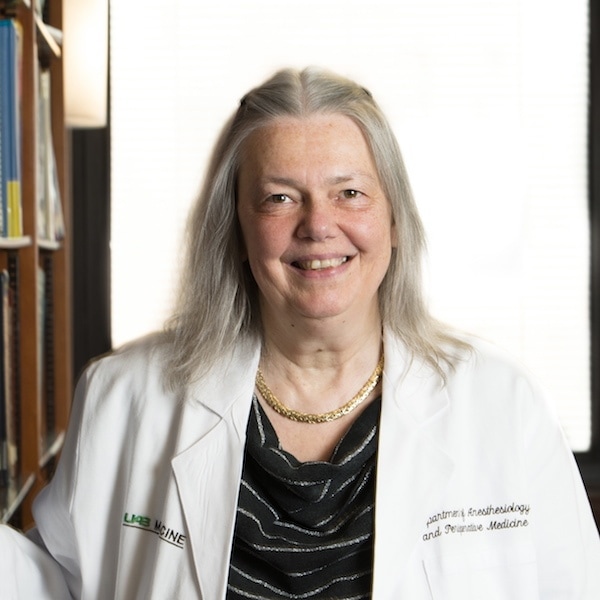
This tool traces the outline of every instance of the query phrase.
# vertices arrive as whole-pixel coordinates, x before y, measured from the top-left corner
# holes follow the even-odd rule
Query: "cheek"
[[[358,225],[354,227],[354,234],[356,242],[360,244],[363,248],[373,250],[380,252],[385,249],[388,250],[397,246],[396,228],[385,216],[363,221]]]
[[[241,260],[252,262],[256,254],[260,252],[261,241],[264,235],[259,221],[246,211],[238,210],[238,227],[240,242]]]
[[[246,241],[239,221],[238,220],[237,227],[237,234],[240,260],[245,263],[248,259],[248,253]]]
[[[242,236],[244,251],[244,259],[249,261],[251,266],[259,267],[270,259],[279,258],[283,249],[281,241],[281,232],[275,227],[271,227],[263,223],[259,224],[254,223],[252,227],[248,227],[242,228]]]

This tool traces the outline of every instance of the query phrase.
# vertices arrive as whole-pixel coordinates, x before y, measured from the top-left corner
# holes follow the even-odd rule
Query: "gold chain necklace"
[[[342,406],[329,412],[319,414],[305,413],[288,408],[277,399],[265,382],[262,372],[258,369],[256,377],[256,386],[262,396],[270,407],[281,415],[293,421],[312,424],[329,422],[337,419],[351,412],[367,398],[379,382],[383,371],[384,361],[383,353],[375,370],[371,376],[355,396]]]

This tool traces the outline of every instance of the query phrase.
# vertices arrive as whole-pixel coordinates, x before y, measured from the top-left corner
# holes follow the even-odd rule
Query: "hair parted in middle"
[[[442,363],[451,364],[453,353],[448,349],[465,346],[429,315],[422,295],[421,266],[425,243],[424,231],[412,194],[398,143],[387,120],[369,91],[351,80],[322,69],[311,67],[303,70],[283,69],[244,96],[236,112],[225,125],[216,143],[202,190],[190,215],[187,233],[187,251],[175,313],[166,326],[174,335],[175,352],[170,383],[184,383],[207,371],[244,338],[260,339],[262,333],[257,288],[247,263],[242,260],[243,243],[236,213],[236,187],[242,147],[251,133],[279,118],[290,117],[301,118],[316,114],[333,113],[350,117],[361,130],[371,151],[383,190],[390,202],[397,235],[397,247],[393,248],[390,265],[378,292],[382,323],[399,336],[414,355],[421,357],[442,373]]]

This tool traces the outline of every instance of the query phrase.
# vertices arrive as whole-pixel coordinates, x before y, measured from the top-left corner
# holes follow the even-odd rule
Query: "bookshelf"
[[[62,0],[0,0],[0,18],[16,21],[21,33],[20,88],[20,138],[22,229],[18,236],[0,237],[0,271],[8,272],[10,312],[2,320],[8,333],[2,340],[6,381],[1,383],[4,402],[5,423],[12,426],[16,461],[11,469],[6,469],[0,484],[0,520],[25,529],[32,523],[31,508],[33,498],[51,475],[64,438],[72,392],[70,229],[67,148],[67,133],[64,122],[63,81],[61,50]],[[46,228],[50,212],[53,219],[59,213],[65,230]],[[60,202],[61,210],[57,213],[50,200]],[[48,152],[50,138],[53,152]]]

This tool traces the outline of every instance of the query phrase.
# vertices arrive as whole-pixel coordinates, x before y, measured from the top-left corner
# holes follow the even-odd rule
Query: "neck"
[[[263,350],[263,362],[268,363],[272,362],[293,364],[300,368],[316,369],[344,365],[355,356],[372,356],[376,363],[380,352],[382,325],[378,308],[374,307],[370,312],[358,319],[342,316],[321,319],[284,317],[279,318],[263,314],[264,345]]]
[[[365,408],[381,391],[380,375],[374,374],[382,353],[382,324],[377,310],[369,318],[355,319],[337,319],[283,321],[265,319],[263,312],[264,343],[257,383],[259,398],[265,409],[283,447],[300,461],[315,460],[328,460],[340,439]],[[300,415],[298,419],[289,415]],[[376,387],[370,387],[373,380]]]

